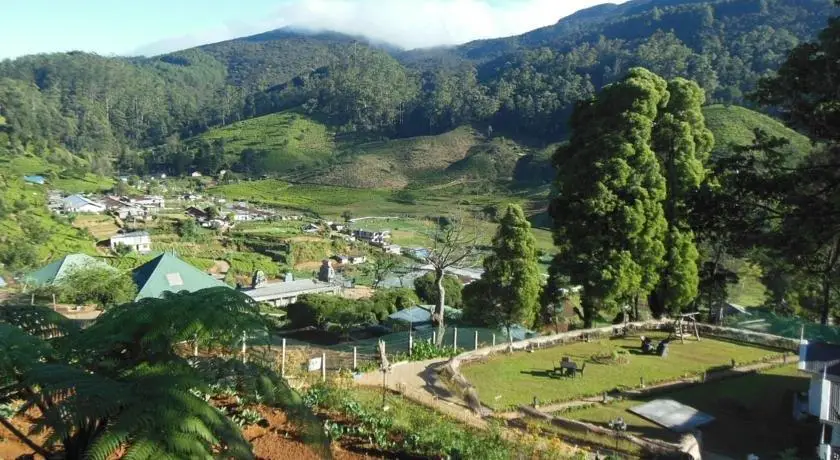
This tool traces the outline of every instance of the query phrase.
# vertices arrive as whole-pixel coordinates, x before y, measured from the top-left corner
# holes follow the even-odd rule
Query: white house
[[[128,201],[130,204],[148,207],[165,208],[165,200],[163,196],[155,195],[144,195],[142,196],[137,196],[129,197]]]
[[[389,254],[401,255],[401,248],[399,245],[393,244],[387,244],[382,247],[384,253]]]
[[[71,195],[63,199],[62,203],[65,211],[77,213],[103,213],[107,208],[102,204],[89,199],[83,196],[77,194],[75,195]]]
[[[349,256],[349,262],[351,265],[355,265],[364,264],[367,260],[366,256],[362,255],[356,255],[354,256]]]
[[[353,231],[353,236],[354,236],[361,240],[367,241],[372,244],[380,245],[384,245],[391,238],[391,234],[389,230],[378,231],[358,230]]]
[[[191,172],[191,177],[202,177],[202,174],[200,172],[196,171],[192,173]]]
[[[149,233],[142,231],[136,232],[113,235],[110,239],[110,246],[113,251],[120,245],[127,246],[133,251],[140,253],[148,253],[151,249],[151,239]]]

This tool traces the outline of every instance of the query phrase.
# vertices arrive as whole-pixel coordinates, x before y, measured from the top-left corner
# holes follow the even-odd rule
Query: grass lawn
[[[498,409],[533,403],[534,395],[543,403],[573,400],[580,397],[596,395],[620,387],[637,387],[643,377],[646,384],[671,380],[690,374],[695,374],[714,367],[729,364],[733,358],[739,363],[755,362],[777,353],[773,350],[704,338],[699,342],[687,339],[685,343],[672,342],[667,358],[650,355],[634,354],[640,343],[638,336],[619,339],[606,339],[596,342],[584,342],[538,350],[532,353],[518,352],[513,355],[500,354],[492,357],[485,363],[464,366],[463,373],[470,382],[475,385],[483,402],[489,406]],[[565,356],[569,356],[579,364],[586,363],[584,376],[577,378],[553,377],[549,371]],[[597,364],[589,358],[594,354],[622,348],[630,351],[628,364]],[[665,335],[649,334],[657,340]]]
[[[807,390],[809,380],[793,366],[785,366],[750,375],[701,385],[657,396],[672,399],[714,416],[716,420],[702,428],[704,449],[735,458],[743,458],[750,453],[768,457],[776,455],[783,450],[797,446],[797,439],[817,439],[818,433],[816,426],[795,426],[791,419],[792,393]],[[678,437],[675,433],[627,411],[645,401],[626,400],[606,405],[600,405],[563,413],[564,417],[605,425],[617,417],[623,417],[630,433],[676,442]]]

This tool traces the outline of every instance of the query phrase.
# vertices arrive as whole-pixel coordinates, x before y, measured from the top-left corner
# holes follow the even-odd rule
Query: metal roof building
[[[184,291],[193,292],[212,287],[230,287],[226,284],[217,280],[208,274],[193,266],[170,253],[164,253],[132,271],[132,277],[138,288],[138,294],[135,300],[146,298],[161,298],[166,291],[175,293]]]

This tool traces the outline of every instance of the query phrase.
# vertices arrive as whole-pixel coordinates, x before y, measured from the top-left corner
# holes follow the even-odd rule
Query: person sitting
[[[646,354],[651,353],[654,351],[652,340],[650,337],[641,336],[641,340],[642,340],[641,346],[642,352]]]
[[[663,358],[667,356],[669,339],[665,339],[660,342],[657,346],[656,352],[659,356]]]

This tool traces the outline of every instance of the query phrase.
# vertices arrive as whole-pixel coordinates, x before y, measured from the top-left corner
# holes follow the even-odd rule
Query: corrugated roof
[[[270,283],[255,289],[242,290],[242,292],[257,301],[265,301],[274,300],[294,295],[298,295],[308,293],[325,292],[337,290],[337,287],[329,283],[308,279],[298,280]]]
[[[85,254],[70,254],[26,276],[26,282],[39,285],[52,284],[59,281],[69,273],[79,268],[99,267],[110,268],[114,268],[105,263]]]
[[[89,205],[99,207],[104,207],[104,205],[95,202],[80,195],[70,195],[63,200],[65,206],[72,208],[80,208],[84,206]]]
[[[146,231],[135,231],[137,232],[123,233],[119,233],[113,236],[112,239],[127,238],[144,237],[149,237],[149,233]]]
[[[164,253],[134,270],[132,274],[133,279],[138,288],[137,300],[145,298],[161,298],[165,292],[179,292],[184,291],[193,292],[207,288],[224,286],[229,287],[227,285],[170,253]]]
[[[43,176],[37,175],[32,175],[28,176],[24,176],[24,181],[30,183],[39,184],[41,185],[45,184],[45,179]]]

